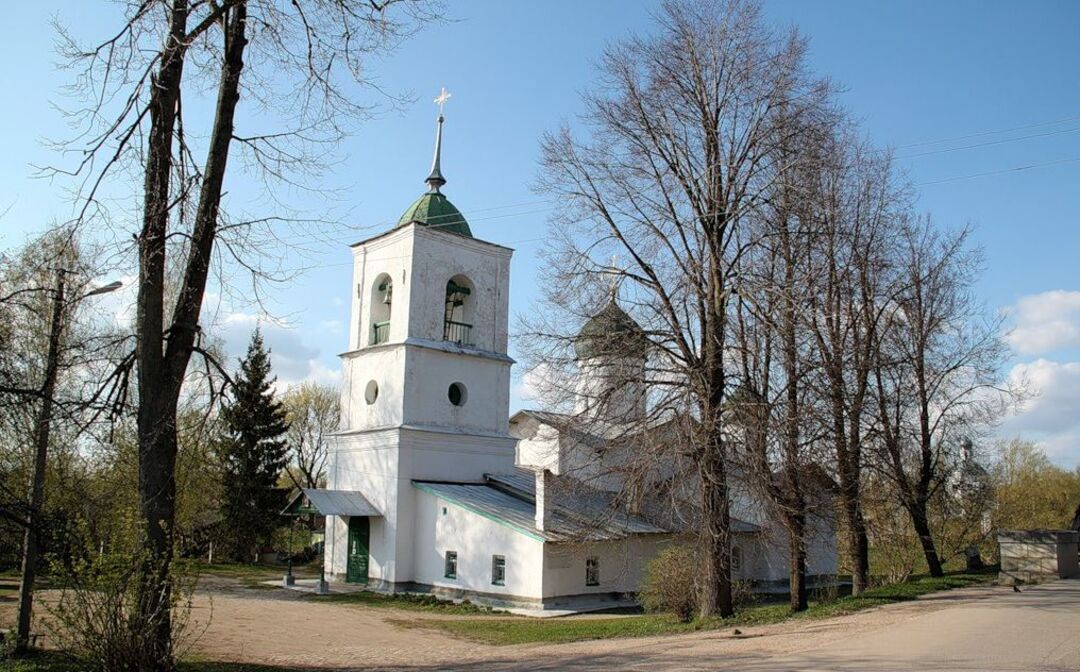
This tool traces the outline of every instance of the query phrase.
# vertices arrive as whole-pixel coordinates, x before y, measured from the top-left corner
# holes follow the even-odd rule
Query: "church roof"
[[[485,475],[486,483],[453,483],[426,481],[412,481],[415,487],[538,540],[551,542],[615,540],[638,534],[665,534],[671,531],[653,525],[641,517],[614,511],[595,498],[601,493],[576,490],[572,493],[562,493],[555,504],[551,522],[543,531],[535,528],[536,511],[531,472],[520,471],[514,474]]]
[[[445,195],[437,191],[429,191],[416,200],[401,216],[396,226],[401,227],[414,223],[472,238],[471,229],[460,211],[447,199]]]
[[[612,296],[611,300],[599,311],[585,322],[574,343],[575,353],[578,359],[588,359],[601,356],[622,357],[634,355],[644,356],[649,343],[644,331],[637,322],[618,305],[616,298]]]

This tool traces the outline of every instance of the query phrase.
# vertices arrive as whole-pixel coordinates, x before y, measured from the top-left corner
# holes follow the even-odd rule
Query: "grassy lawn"
[[[193,562],[187,566],[204,576],[213,576],[231,578],[246,578],[255,579],[280,578],[286,573],[286,567],[273,565],[228,563],[208,564],[201,562]],[[295,575],[309,578],[318,574],[318,570],[307,566],[295,565],[292,570]]]
[[[538,619],[527,618],[443,619],[395,619],[395,624],[405,627],[436,629],[452,635],[494,645],[506,645],[530,643],[561,643],[584,640],[671,634],[777,623],[791,618],[816,619],[846,614],[891,603],[911,600],[929,593],[987,583],[995,577],[994,573],[963,574],[958,572],[941,578],[919,577],[901,584],[873,589],[858,597],[845,597],[829,602],[812,603],[808,611],[793,616],[785,604],[764,604],[745,607],[729,619],[703,619],[685,623],[668,614],[651,614],[613,618],[560,618]]]

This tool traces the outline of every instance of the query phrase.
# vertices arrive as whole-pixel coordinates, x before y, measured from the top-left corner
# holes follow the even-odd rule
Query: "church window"
[[[448,579],[457,579],[457,551],[446,551],[444,565],[444,577]]]
[[[501,555],[492,555],[492,585],[496,585],[500,586],[505,585],[505,557]]]
[[[372,380],[367,383],[364,394],[365,400],[368,405],[374,404],[378,396],[379,390],[376,380]]]
[[[387,342],[389,338],[389,332],[393,294],[393,285],[391,277],[385,273],[378,276],[373,284],[370,307],[371,323],[370,345],[378,344]]]
[[[464,345],[472,345],[473,309],[473,287],[468,278],[462,275],[457,275],[447,282],[444,323],[444,340]]]
[[[467,389],[461,382],[455,382],[448,387],[448,400],[455,406],[463,406],[467,400]]]
[[[586,557],[586,566],[585,581],[587,586],[597,586],[600,584],[599,575],[599,558],[595,556]]]

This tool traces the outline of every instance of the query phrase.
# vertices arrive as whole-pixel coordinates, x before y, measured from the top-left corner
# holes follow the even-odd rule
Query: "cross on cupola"
[[[439,115],[437,119],[437,131],[435,152],[431,171],[426,181],[432,192],[438,193],[441,187],[447,183],[441,172],[441,155],[442,135],[444,119],[443,111],[445,103],[453,96],[443,87],[439,95],[432,101],[439,105]]]

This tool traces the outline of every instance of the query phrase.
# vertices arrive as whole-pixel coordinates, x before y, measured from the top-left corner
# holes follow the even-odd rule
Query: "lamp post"
[[[287,552],[287,573],[284,578],[284,586],[289,587],[295,585],[295,578],[293,574],[293,534],[296,520],[296,516],[290,516],[289,521],[289,540]]]
[[[44,497],[44,486],[53,401],[59,365],[59,351],[62,335],[65,286],[65,270],[58,270],[53,296],[45,374],[41,390],[41,406],[35,422],[34,435],[35,450],[34,469],[25,528],[15,645],[17,653],[25,651],[29,647],[34,582],[39,553],[39,537],[37,528]],[[123,285],[119,282],[112,283],[92,290],[73,301],[78,302],[85,298],[114,291]]]

